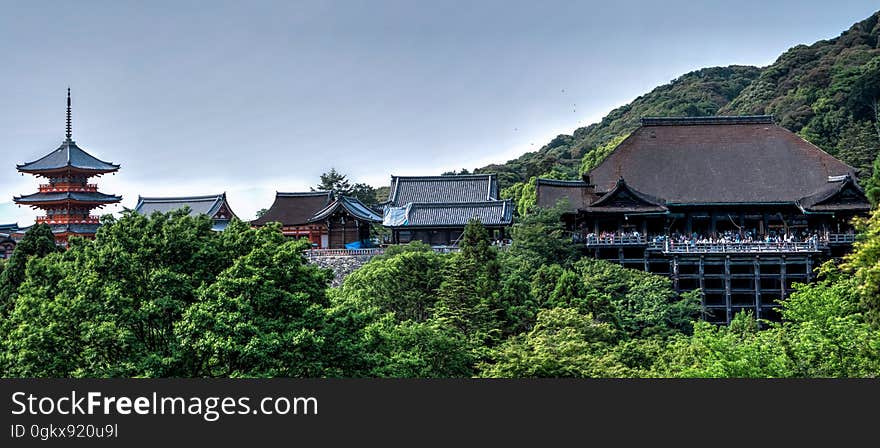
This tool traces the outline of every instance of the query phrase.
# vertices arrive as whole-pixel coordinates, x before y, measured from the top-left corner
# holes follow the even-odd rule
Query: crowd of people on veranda
[[[673,245],[726,244],[771,243],[783,244],[788,243],[806,243],[817,244],[822,238],[819,231],[802,229],[793,229],[788,232],[772,230],[762,235],[755,230],[734,231],[730,230],[706,234],[697,232],[686,233],[676,232],[666,235],[657,235],[647,236],[638,231],[631,231],[611,232],[605,231],[598,233],[591,232],[581,236],[584,241],[604,241],[615,243],[635,242],[643,240],[651,242],[664,244],[668,242]]]

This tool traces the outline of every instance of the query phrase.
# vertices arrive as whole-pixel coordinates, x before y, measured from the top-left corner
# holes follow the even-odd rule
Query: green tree
[[[540,311],[534,328],[528,333],[511,338],[491,352],[491,360],[480,364],[481,376],[514,378],[523,377],[609,377],[624,376],[625,368],[617,362],[611,351],[615,337],[613,328],[606,323],[600,322],[571,308],[556,308]]]
[[[446,264],[435,307],[435,314],[440,321],[462,332],[470,339],[485,342],[498,337],[500,332],[498,317],[499,309],[496,302],[495,293],[498,289],[499,275],[496,250],[489,245],[488,232],[478,220],[473,219],[466,225],[459,244],[460,252],[452,254]]]
[[[578,250],[570,235],[566,230],[562,221],[563,210],[561,206],[550,209],[540,208],[521,218],[512,226],[511,232],[513,241],[509,251],[511,255],[522,259],[535,269],[542,265],[555,264],[569,264],[578,257]]]
[[[659,334],[673,334],[677,332],[690,332],[693,320],[700,314],[700,302],[696,291],[680,295],[676,294],[669,279],[662,276],[625,268],[607,261],[584,258],[576,263],[575,268],[583,283],[585,294],[584,298],[572,304],[585,312],[593,313],[598,319],[614,324],[627,335],[641,337]]]
[[[334,168],[329,169],[331,170],[320,175],[320,182],[316,188],[319,191],[330,191],[338,195],[351,195],[353,188],[346,175],[339,172]]]
[[[361,306],[373,306],[384,313],[393,313],[398,321],[411,320],[415,322],[424,322],[431,316],[437,297],[437,291],[440,286],[446,257],[431,250],[410,250],[402,252],[389,254],[372,260],[346,277],[342,285],[331,292],[338,301],[350,301]]]
[[[694,323],[694,333],[690,336],[681,335],[676,337],[658,359],[652,374],[663,377],[710,377],[717,378],[740,377],[784,377],[791,376],[793,367],[776,332],[757,332],[753,314],[737,313],[729,328],[705,322]]]
[[[10,258],[5,262],[3,271],[0,275],[0,318],[7,317],[14,305],[14,299],[17,290],[25,278],[25,272],[28,261],[35,257],[39,258],[62,250],[56,243],[50,227],[45,224],[36,224],[29,229],[18,243]]]
[[[196,376],[246,377],[314,377],[323,376],[326,366],[321,354],[327,348],[320,332],[327,320],[325,290],[330,280],[329,273],[307,263],[302,252],[309,246],[303,240],[280,243],[267,237],[248,254],[238,259],[227,269],[218,276],[216,281],[200,290],[200,300],[187,309],[175,331],[186,354],[192,357]],[[277,234],[275,228],[265,230]]]
[[[425,322],[416,322],[408,320],[403,322],[394,322],[389,319],[382,319],[364,330],[368,348],[372,347],[372,355],[378,357],[378,361],[369,375],[379,377],[416,378],[449,378],[474,376],[474,356],[469,342],[461,332],[433,319]]]
[[[381,202],[381,200],[377,198],[377,193],[375,188],[365,183],[356,183],[351,190],[350,195],[356,198],[365,204],[371,206]]]
[[[880,203],[880,151],[878,151],[878,155],[873,162],[873,168],[871,176],[865,183],[865,194],[875,209]]]
[[[880,209],[875,209],[869,218],[858,218],[854,220],[854,224],[859,233],[859,239],[854,243],[853,251],[844,258],[843,271],[853,275],[857,280],[856,286],[867,321],[880,329]]]

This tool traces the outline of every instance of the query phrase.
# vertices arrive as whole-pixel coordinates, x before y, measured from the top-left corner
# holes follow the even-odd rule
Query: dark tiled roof
[[[698,119],[665,119],[661,122],[649,120],[621,143],[607,158],[588,174],[598,193],[614,189],[618,179],[623,177],[632,188],[665,201],[666,205],[685,204],[748,203],[793,203],[824,188],[829,176],[855,175],[854,169],[794,134],[770,122],[765,118],[742,118],[709,117]]]
[[[111,195],[98,192],[60,192],[58,193],[36,193],[28,195],[18,196],[13,198],[15,202],[28,204],[44,202],[55,202],[67,200],[94,203],[104,203],[106,204],[118,202],[122,199],[119,195]]]
[[[166,213],[186,207],[190,207],[190,215],[194,215],[205,214],[209,216],[214,217],[224,204],[226,204],[226,193],[213,195],[201,196],[175,197],[140,197],[134,211],[141,214],[148,215],[154,212]]]
[[[625,212],[666,212],[667,208],[662,204],[662,200],[640,192],[630,187],[622,177],[617,182],[614,189],[596,200],[583,210],[590,212],[606,213],[610,212],[614,213]]]
[[[586,182],[580,180],[574,181],[537,178],[536,185],[537,206],[544,208],[550,208],[555,207],[558,201],[563,200],[567,205],[568,212],[575,212],[579,209],[584,208],[594,201],[597,197],[588,186]]]
[[[325,207],[314,214],[310,221],[313,222],[323,220],[332,215],[341,208],[356,218],[364,221],[377,222],[381,222],[383,218],[355,197],[341,196]]]
[[[112,172],[118,170],[120,166],[112,163],[103,161],[96,158],[80,148],[71,140],[65,140],[59,148],[45,156],[35,161],[17,165],[17,169],[22,172],[34,172],[59,170],[67,168],[73,168],[98,173],[103,173]]]
[[[826,186],[815,193],[798,201],[798,206],[803,210],[810,212],[858,211],[870,211],[870,204],[862,189],[859,187],[851,177],[847,176],[845,178],[837,180],[829,180]]]
[[[498,185],[494,174],[481,175],[420,176],[416,177],[392,176],[388,202],[394,206],[400,206],[411,202],[416,203],[457,203],[478,202],[498,199]]]
[[[512,224],[512,203],[508,200],[499,200],[497,201],[489,201],[469,203],[411,203],[401,208],[405,213],[405,221],[393,225],[385,224],[390,227],[464,227],[471,218],[478,218],[482,224],[488,226],[506,226]],[[386,216],[390,216],[386,209]]]
[[[286,193],[278,192],[274,202],[265,215],[252,221],[251,224],[256,225],[263,225],[273,222],[279,222],[283,225],[298,225],[307,224],[315,214],[325,208],[332,200],[332,192],[323,191],[321,192],[293,193]]]
[[[743,115],[739,116],[718,116],[696,117],[644,117],[640,119],[640,123],[644,126],[669,126],[692,125],[705,125],[710,124],[714,125],[735,124],[773,124],[773,118],[769,115]]]
[[[5,233],[14,233],[18,231],[20,231],[20,229],[17,223],[12,223],[10,224],[0,224],[0,232]]]

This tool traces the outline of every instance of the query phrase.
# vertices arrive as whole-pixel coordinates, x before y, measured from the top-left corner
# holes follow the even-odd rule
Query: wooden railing
[[[855,242],[856,234],[829,234],[827,240],[827,244],[851,244]]]
[[[97,192],[98,188],[96,184],[61,183],[54,184],[39,184],[39,192],[49,193],[52,192]]]
[[[608,237],[581,237],[580,240],[589,247],[592,246],[606,246],[629,245],[633,246],[640,245],[647,245],[647,239],[642,236],[610,236]]]
[[[363,256],[374,256],[384,254],[384,248],[367,248],[365,249],[310,249],[305,251],[307,258],[326,257],[340,257]]]
[[[310,259],[320,257],[340,257],[375,256],[385,254],[385,248],[367,248],[365,249],[309,249],[305,251],[305,256]],[[460,248],[456,246],[436,246],[432,248],[435,253],[451,253],[460,251]],[[502,251],[507,250],[508,246],[493,246]]]
[[[50,224],[99,224],[101,219],[97,216],[91,215],[86,218],[80,215],[55,215],[53,216],[43,216],[35,218],[35,223]]]
[[[725,243],[675,243],[667,241],[663,243],[656,243],[652,244],[652,248],[662,245],[661,250],[666,253],[753,253],[774,252],[778,253],[783,252],[817,252],[820,248],[820,242],[747,242]]]
[[[588,248],[639,246],[643,246],[648,250],[676,253],[742,252],[806,252],[817,251],[832,245],[852,244],[857,237],[853,234],[827,234],[823,237],[813,241],[785,242],[768,242],[762,241],[744,242],[706,243],[674,242],[662,237],[624,236],[607,236],[601,237],[573,234],[572,236],[576,242],[584,244]]]

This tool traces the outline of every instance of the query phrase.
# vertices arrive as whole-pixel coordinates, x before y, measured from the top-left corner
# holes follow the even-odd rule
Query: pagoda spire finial
[[[72,136],[71,115],[71,91],[69,86],[67,92],[67,101],[66,124],[66,138],[69,142]]]

